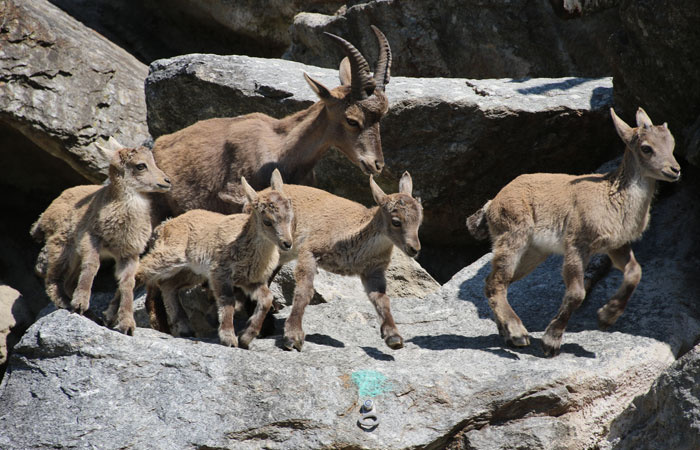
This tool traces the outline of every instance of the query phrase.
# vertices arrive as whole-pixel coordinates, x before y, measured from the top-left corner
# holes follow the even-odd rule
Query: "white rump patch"
[[[547,229],[545,230],[539,230],[532,235],[532,245],[539,250],[548,253],[564,254],[564,238],[562,230],[555,230]]]

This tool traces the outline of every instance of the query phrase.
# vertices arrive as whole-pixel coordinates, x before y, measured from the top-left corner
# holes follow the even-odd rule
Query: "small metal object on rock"
[[[358,426],[366,431],[371,431],[375,429],[379,424],[379,419],[376,413],[374,402],[372,399],[366,399],[363,403],[360,409],[362,416],[358,421]]]

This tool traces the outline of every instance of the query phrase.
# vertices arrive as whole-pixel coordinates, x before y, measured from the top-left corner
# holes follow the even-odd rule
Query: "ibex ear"
[[[312,89],[317,95],[321,99],[326,99],[331,97],[330,91],[322,84],[313,79],[305,73],[304,74],[305,79]]]
[[[110,136],[104,145],[96,141],[92,142],[99,152],[106,160],[111,161],[114,157],[119,149],[124,148],[117,140]]]
[[[412,179],[409,173],[405,171],[402,176],[399,182],[399,192],[408,195],[412,195],[412,190],[413,186],[412,183]]]
[[[270,182],[270,184],[273,190],[275,190],[281,193],[284,193],[283,188],[284,185],[283,182],[281,174],[277,168],[273,171]]]
[[[387,195],[384,192],[376,183],[370,174],[370,186],[373,197],[376,203],[381,206],[385,203]]]
[[[631,141],[634,134],[634,130],[621,119],[617,116],[613,108],[610,108],[611,115],[616,130],[618,134],[621,138],[625,144],[629,144]]]
[[[349,58],[345,57],[341,62],[339,68],[339,75],[341,84],[349,86],[351,85],[351,68]]]
[[[636,118],[637,124],[639,127],[650,128],[654,125],[653,124],[651,120],[645,111],[640,107],[639,107],[637,112],[636,114]]]
[[[254,189],[249,185],[245,178],[246,177],[241,177],[241,183],[243,187],[246,197],[249,203],[253,203],[257,200],[258,196]]]

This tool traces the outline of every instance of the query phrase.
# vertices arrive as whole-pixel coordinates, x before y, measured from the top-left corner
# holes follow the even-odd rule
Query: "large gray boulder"
[[[145,101],[143,93],[143,84],[148,68],[126,52],[45,0],[9,0],[0,3],[0,15],[3,19],[0,35],[0,123],[19,132],[44,151],[67,162],[72,169],[90,181],[100,181],[106,177],[107,159],[94,149],[93,143],[112,137],[127,146],[140,144],[149,137],[145,122]],[[26,160],[27,167],[33,162]]]
[[[608,111],[612,103],[612,87],[610,78],[592,79],[575,78],[474,80],[438,78],[430,79],[393,77],[386,91],[391,108],[382,122],[382,138],[386,167],[379,181],[385,189],[394,191],[401,173],[407,169],[413,177],[415,193],[423,199],[425,218],[421,236],[425,244],[448,248],[473,243],[464,226],[464,219],[516,176],[526,172],[567,172],[580,173],[592,170],[624,148],[614,131]],[[302,77],[304,71],[329,87],[339,84],[337,71],[281,60],[267,60],[241,56],[187,55],[152,63],[146,85],[149,129],[154,137],[181,129],[199,120],[214,117],[230,117],[257,111],[280,117],[311,105],[317,99]],[[339,195],[372,205],[367,178],[341,155],[331,154],[323,158],[316,170],[319,186]]]
[[[634,450],[672,448],[676,450],[690,450],[700,448],[700,346],[696,346],[676,362],[657,379],[647,393],[636,398],[620,417],[613,422],[606,447]]]
[[[595,311],[614,293],[622,279],[618,271],[603,279],[570,322],[559,357],[546,359],[538,345],[544,329],[559,306],[563,290],[559,258],[553,258],[509,290],[511,303],[533,335],[533,346],[521,349],[504,347],[482,293],[484,279],[489,270],[490,254],[464,269],[437,292],[423,299],[407,298],[391,303],[398,326],[406,341],[406,348],[393,352],[383,345],[375,312],[363,294],[350,291],[328,303],[308,306],[304,324],[308,337],[302,353],[281,351],[279,335],[254,341],[250,351],[227,348],[206,340],[175,339],[148,329],[138,328],[134,337],[124,336],[62,309],[36,321],[16,347],[0,389],[0,447],[10,450],[38,447],[161,448],[414,448],[418,447],[472,449],[515,448],[590,448],[606,445],[609,426],[637,395],[647,392],[655,379],[700,337],[698,278],[678,266],[697,262],[697,245],[690,234],[700,223],[698,214],[682,207],[698,190],[681,186],[656,207],[648,235],[635,247],[645,274],[625,313],[609,331],[597,331]],[[381,424],[373,431],[362,431],[357,425],[359,404],[368,397],[374,399]]]
[[[403,76],[488,78],[517,77],[608,76],[611,70],[604,53],[608,38],[619,26],[619,19],[614,9],[574,22],[565,22],[556,16],[548,0],[443,0],[439,2],[427,2],[420,0],[354,1],[335,14],[301,13],[296,16],[291,31],[292,45],[285,54],[284,58],[324,67],[334,67],[342,52],[321,32],[326,31],[345,37],[373,59],[376,55],[376,40],[368,25],[375,24],[386,34],[394,54],[392,73]]]

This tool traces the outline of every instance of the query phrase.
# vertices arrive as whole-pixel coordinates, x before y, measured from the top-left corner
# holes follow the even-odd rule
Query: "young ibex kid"
[[[122,148],[113,152],[109,169],[109,182],[105,185],[88,185],[69,188],[56,198],[33,225],[30,232],[37,241],[46,243],[39,258],[46,258],[38,263],[38,273],[45,278],[46,292],[58,308],[69,308],[81,314],[88,310],[93,280],[99,268],[101,257],[110,257],[116,260],[116,277],[118,281],[118,290],[106,318],[117,330],[132,335],[135,327],[133,315],[133,298],[134,278],[138,265],[139,255],[144,251],[151,234],[151,210],[147,193],[169,191],[171,182],[156,165],[151,150],[145,147],[132,148]],[[103,151],[112,153],[109,149],[99,148]]]
[[[403,348],[403,340],[398,331],[391,313],[390,300],[386,293],[385,271],[390,263],[394,245],[409,256],[416,257],[421,248],[418,232],[423,216],[421,203],[412,197],[412,179],[406,171],[400,179],[399,193],[386,195],[370,176],[370,188],[378,207],[367,208],[359,204],[314,188],[303,186],[286,186],[297,216],[295,239],[297,244],[292,252],[282,256],[280,265],[296,257],[298,261],[294,274],[296,283],[291,312],[285,323],[283,345],[287,350],[296,349],[301,351],[306,336],[302,328],[303,314],[314,293],[313,282],[317,267],[342,275],[359,275],[369,299],[374,306],[381,320],[381,336],[391,349]]]
[[[294,213],[292,203],[286,195],[280,172],[275,169],[270,180],[272,188],[258,195],[242,177],[241,182],[250,206],[250,214],[239,214],[225,215],[203,210],[193,210],[168,220],[156,228],[152,248],[142,259],[137,277],[139,283],[146,282],[150,297],[156,288],[161,290],[172,335],[179,336],[191,334],[190,328],[179,304],[178,293],[180,289],[207,281],[215,297],[219,311],[219,339],[223,345],[246,348],[258,334],[273,298],[266,282],[279,262],[280,251],[289,253],[293,244]],[[256,302],[257,306],[245,331],[237,339],[233,322],[235,310],[234,286],[240,288]]]
[[[321,100],[308,108],[281,119],[276,119],[260,113],[254,113],[232,118],[214,118],[200,121],[177,132],[159,137],[154,145],[155,160],[173,180],[174,187],[165,197],[158,200],[161,220],[169,214],[176,215],[192,209],[203,209],[228,214],[240,212],[246,199],[240,181],[243,175],[254,189],[259,190],[267,187],[273,169],[278,168],[288,184],[308,184],[313,181],[313,167],[331,146],[338,149],[367,174],[381,172],[384,162],[381,146],[379,123],[388,110],[388,101],[384,91],[390,77],[391,53],[388,42],[383,34],[373,26],[379,45],[379,56],[374,76],[370,75],[368,62],[353,45],[340,37],[327,33],[347,54],[340,67],[341,86],[331,90],[304,73],[306,81]]]
[[[640,238],[648,224],[650,207],[657,180],[674,182],[680,178],[680,167],[673,155],[674,140],[666,124],[655,126],[641,107],[636,113],[637,127],[632,129],[611,110],[613,122],[626,147],[621,165],[611,173],[576,176],[561,174],[537,174],[521,175],[507,185],[480,210],[467,219],[467,226],[475,237],[484,239],[490,234],[493,248],[492,271],[486,281],[485,292],[500,332],[506,341],[516,346],[529,345],[529,337],[526,329],[507,301],[507,289],[511,283],[526,276],[552,253],[564,254],[562,274],[567,288],[558,313],[546,328],[542,341],[545,354],[551,356],[559,353],[563,333],[571,315],[585,297],[584,270],[591,256],[597,253],[607,253],[615,267],[624,273],[622,285],[607,304],[598,310],[599,325],[603,328],[611,326],[618,319],[641,278],[641,268],[635,259],[630,244]]]

